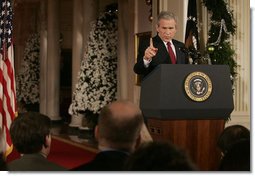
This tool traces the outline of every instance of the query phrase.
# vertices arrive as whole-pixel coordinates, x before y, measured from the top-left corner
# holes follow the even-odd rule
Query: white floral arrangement
[[[21,71],[16,75],[16,86],[17,98],[19,102],[23,102],[27,104],[30,104],[39,103],[39,86],[40,66],[40,61],[39,57],[40,53],[40,36],[37,34],[31,34],[26,42],[25,47],[24,56],[24,60],[21,67]]]
[[[81,64],[80,70],[78,74],[78,82],[75,90],[72,97],[72,102],[69,108],[69,114],[72,115],[80,113],[91,114],[99,114],[100,111],[104,106],[113,101],[116,100],[117,84],[117,11],[109,11],[100,14],[98,19],[92,23],[91,31],[89,35],[89,39],[87,49],[83,58]]]

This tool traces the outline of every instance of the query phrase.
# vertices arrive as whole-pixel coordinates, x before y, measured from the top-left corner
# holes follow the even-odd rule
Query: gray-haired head
[[[170,20],[172,19],[175,20],[176,24],[177,22],[177,18],[174,13],[166,11],[161,11],[158,16],[158,20],[157,23],[159,26],[159,22],[161,19]]]

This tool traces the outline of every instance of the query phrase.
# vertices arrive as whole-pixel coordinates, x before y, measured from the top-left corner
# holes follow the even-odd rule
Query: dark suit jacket
[[[46,158],[40,154],[38,153],[34,154],[25,154],[18,159],[14,160],[7,164],[7,167],[9,171],[63,171],[68,170],[56,164],[51,162]]]
[[[148,68],[147,69],[144,65],[143,59],[144,53],[147,48],[150,44],[149,38],[148,40],[146,40],[142,41],[139,45],[137,60],[137,62],[134,66],[134,72],[143,76],[143,77],[147,75],[156,67],[160,64],[171,64],[171,60],[166,47],[164,43],[158,35],[157,34],[154,38],[153,36],[153,44],[155,48],[158,48],[157,54],[153,57],[151,62]],[[185,47],[184,43],[181,42],[173,39],[172,41],[176,51],[176,54],[177,64],[187,64],[188,62],[188,56],[184,51],[183,53],[181,49]]]
[[[104,152],[99,152],[93,160],[88,163],[87,163],[71,170],[75,171],[121,171],[125,162],[128,157],[128,154],[120,151],[102,151]]]

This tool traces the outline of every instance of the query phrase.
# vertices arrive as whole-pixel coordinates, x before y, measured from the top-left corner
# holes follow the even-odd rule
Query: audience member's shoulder
[[[232,144],[229,148],[227,152],[225,152],[220,164],[219,169],[221,171],[250,171],[250,140],[248,139],[242,139]]]
[[[43,157],[39,157],[34,155],[30,155],[29,157],[25,156],[25,158],[22,157],[17,159],[10,162],[9,162],[7,166],[9,171],[66,171],[67,169],[57,164],[47,160],[47,159]]]

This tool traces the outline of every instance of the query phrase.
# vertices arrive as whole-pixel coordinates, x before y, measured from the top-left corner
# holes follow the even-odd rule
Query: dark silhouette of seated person
[[[7,171],[6,161],[5,161],[3,152],[0,152],[0,171]]]
[[[62,167],[54,163],[47,160],[47,157],[50,151],[51,145],[51,136],[50,132],[51,126],[51,122],[50,118],[42,114],[35,112],[28,112],[21,114],[16,118],[15,118],[11,125],[10,129],[10,133],[13,144],[15,148],[21,155],[19,159],[14,160],[7,164],[8,169],[11,171],[60,171],[67,170]]]
[[[7,171],[6,161],[4,155],[4,147],[3,143],[3,141],[4,143],[2,134],[2,130],[0,127],[0,171]]]
[[[221,134],[218,140],[217,145],[221,151],[223,157],[228,150],[232,144],[244,139],[250,139],[250,131],[245,127],[241,125],[232,125],[227,127],[226,127]]]
[[[134,151],[140,143],[140,135],[143,122],[143,118],[140,110],[137,106],[130,102],[126,101],[116,101],[102,108],[99,116],[98,123],[95,129],[95,138],[97,139],[99,152],[93,160],[72,170],[89,171],[120,171],[123,169],[123,165],[128,157],[130,153]]]
[[[225,153],[221,160],[219,168],[219,171],[250,171],[250,140],[248,139],[242,139],[234,143],[233,143]]]
[[[143,143],[135,152],[131,154],[125,165],[124,170],[131,171],[195,171],[198,169],[197,168],[193,162],[185,152],[174,145],[170,143],[164,142],[149,142],[147,143]]]

